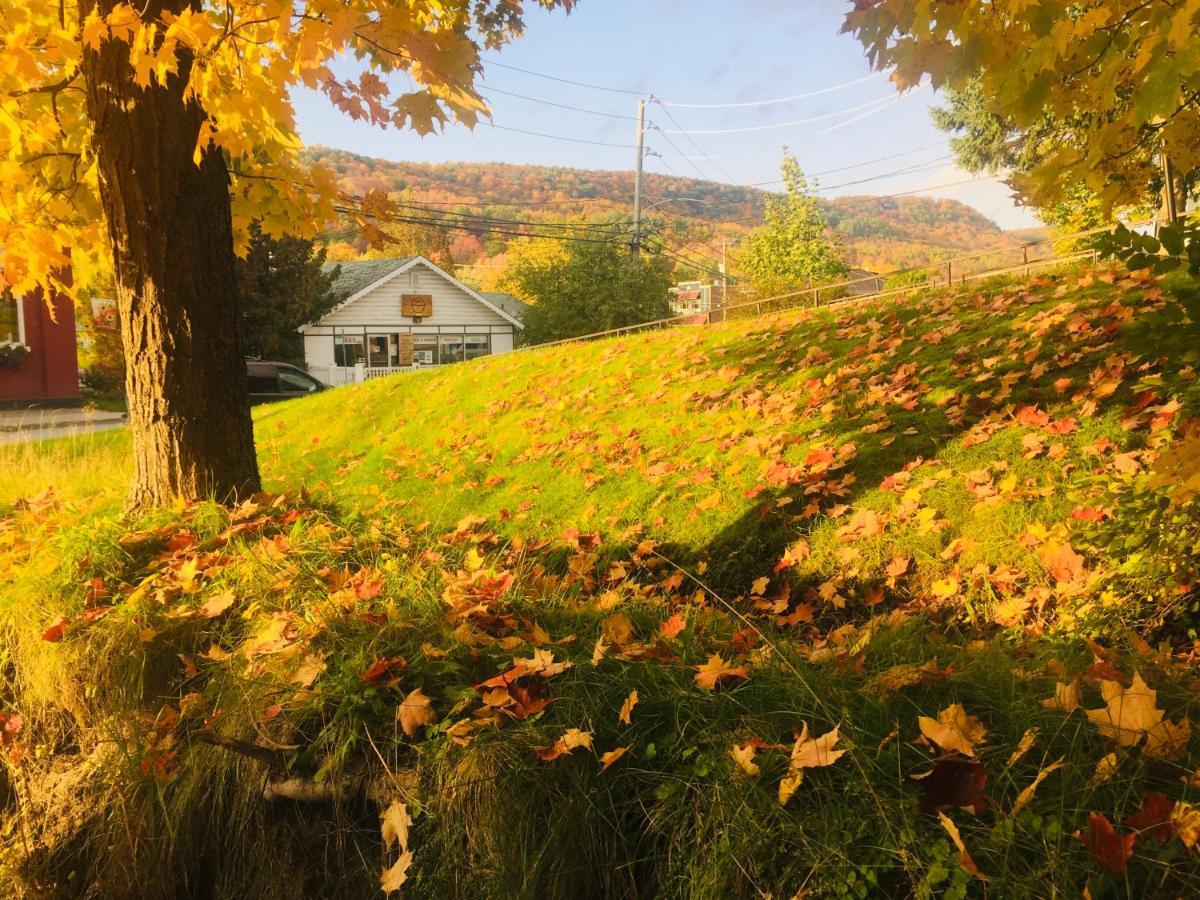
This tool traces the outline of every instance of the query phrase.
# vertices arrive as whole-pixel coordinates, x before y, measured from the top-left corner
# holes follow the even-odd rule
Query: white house
[[[307,371],[329,385],[346,384],[417,367],[442,365],[512,351],[526,305],[507,294],[475,291],[422,256],[395,259],[348,262],[328,265],[326,270],[341,269],[332,289],[339,303],[319,321],[302,326]]]

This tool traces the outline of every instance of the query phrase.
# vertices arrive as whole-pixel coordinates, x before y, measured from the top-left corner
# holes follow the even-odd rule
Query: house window
[[[343,334],[334,336],[334,346],[335,366],[351,367],[365,361],[365,349],[363,336],[359,334]]]
[[[413,334],[413,365],[418,366],[432,366],[438,364],[438,337],[434,335]]]
[[[20,301],[6,291],[0,298],[0,343],[24,343],[24,333],[22,311],[20,307]]]
[[[420,271],[415,268],[408,272],[409,279],[409,288],[420,288]]]
[[[490,335],[466,335],[464,339],[465,341],[465,359],[469,360],[488,355],[490,355]]]
[[[441,335],[440,340],[440,363],[444,365],[449,363],[460,362],[464,360],[464,337],[460,335]]]

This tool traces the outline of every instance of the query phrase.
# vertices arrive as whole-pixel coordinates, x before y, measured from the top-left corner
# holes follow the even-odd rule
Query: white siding
[[[413,326],[412,319],[401,316],[401,294],[428,294],[433,296],[433,315],[422,320],[420,327],[453,326],[481,326],[502,325],[512,327],[506,319],[424,265],[418,263],[413,270],[419,270],[419,288],[410,285],[410,272],[402,272],[384,284],[342,309],[321,319],[321,325],[350,326]]]
[[[491,351],[492,355],[508,352],[512,351],[514,343],[512,330],[506,333],[496,332],[491,333]]]

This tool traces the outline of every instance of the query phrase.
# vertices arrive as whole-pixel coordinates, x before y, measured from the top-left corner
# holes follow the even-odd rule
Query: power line
[[[576,138],[560,135],[550,134],[490,123],[492,128],[516,133],[569,142],[624,149],[634,149],[633,145]]]
[[[370,213],[351,207],[338,205],[334,207],[334,211],[344,215],[361,216],[389,223],[423,225],[476,233],[484,233],[520,237],[542,238],[555,240],[602,244],[624,244],[622,241],[589,237],[567,233],[555,234],[541,234],[483,225],[475,225],[450,221],[393,214],[385,215]],[[530,228],[536,228],[536,223],[528,223]]]
[[[800,126],[836,118],[849,113],[895,103],[897,99],[894,95],[875,99],[866,103],[845,109],[812,117],[792,121],[749,126],[709,129],[698,129],[671,131],[673,133],[700,135],[730,134],[755,132]]]
[[[670,147],[675,150],[678,155],[681,152],[676,144],[671,140],[669,136],[654,124],[650,123],[648,127],[658,132]],[[711,182],[712,178],[704,173],[691,157],[678,157],[686,160],[696,171],[702,181]],[[659,158],[664,160],[664,164],[667,164],[664,157],[659,156]]]
[[[883,73],[874,73],[870,75],[840,84],[792,96],[762,100],[722,103],[688,103],[663,101],[663,105],[679,108],[708,109],[720,109],[753,107],[788,103],[830,93],[880,78]]]
[[[560,103],[505,90],[485,84],[485,90],[490,93],[496,93],[543,105],[597,116],[629,121],[636,120],[635,116],[596,110]]]
[[[706,158],[711,165],[730,183],[737,181],[707,154],[694,139],[690,133],[681,130],[680,132],[699,153]],[[659,103],[660,107],[677,129],[682,128],[668,108],[662,105],[657,99],[652,97],[652,102]],[[664,135],[664,139],[670,140],[662,129],[656,129]]]
[[[812,173],[808,177],[819,177],[824,175],[837,173],[863,167],[877,163],[887,161],[927,150],[946,146],[947,141],[925,146],[857,163]],[[763,185],[783,183],[781,178],[767,181],[757,182],[744,185],[744,187],[755,187]]]
[[[577,81],[521,68],[491,60],[484,60],[485,64],[552,81],[590,89],[642,97],[648,96],[648,92],[600,85]]]

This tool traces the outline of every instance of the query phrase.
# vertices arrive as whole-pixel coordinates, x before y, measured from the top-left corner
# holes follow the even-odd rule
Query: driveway
[[[0,410],[0,445],[73,436],[115,429],[127,425],[129,419],[125,413],[111,412],[76,408],[72,409],[46,409]]]

